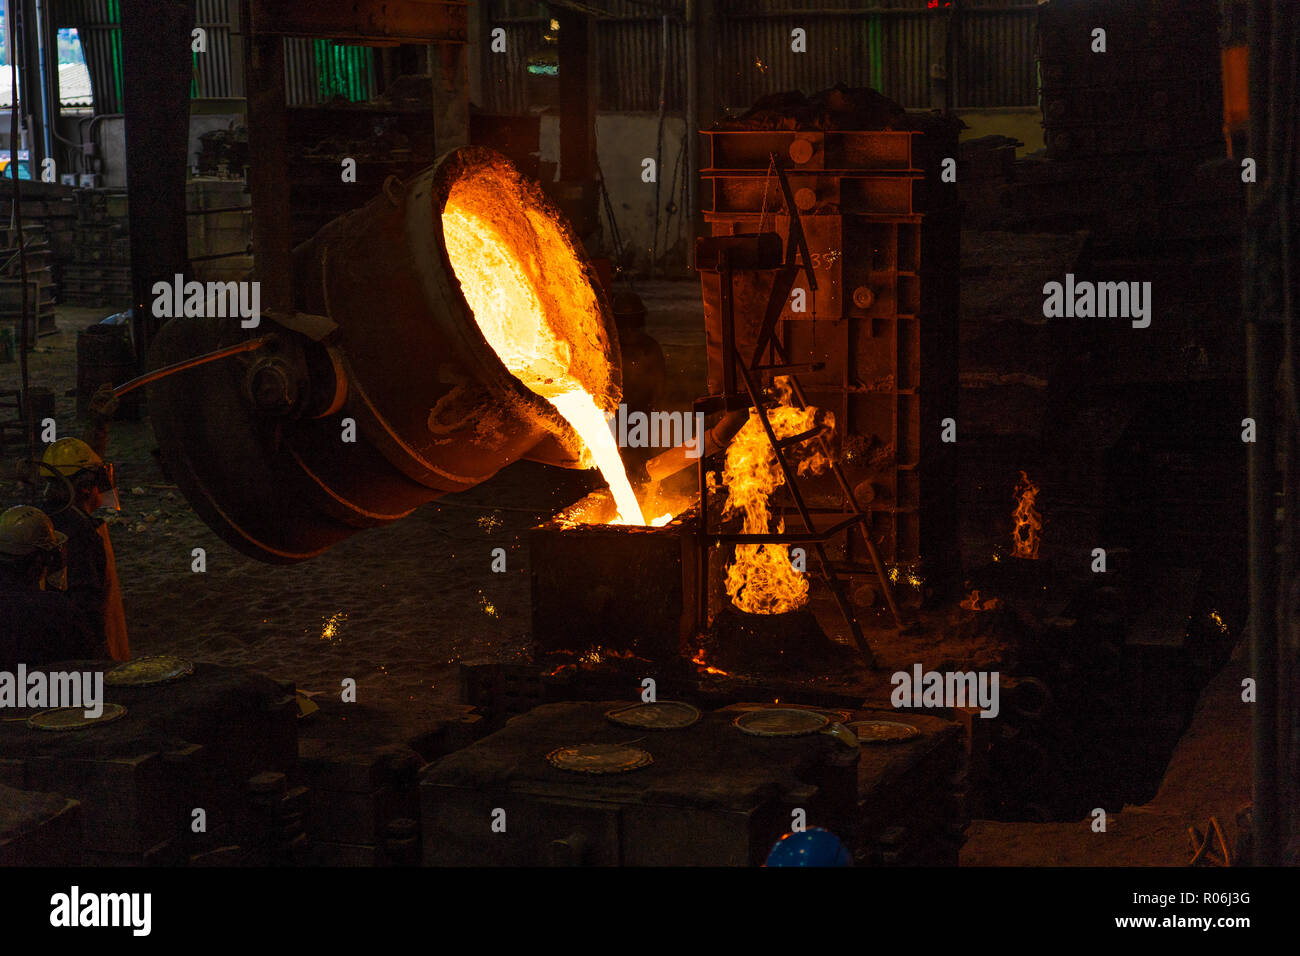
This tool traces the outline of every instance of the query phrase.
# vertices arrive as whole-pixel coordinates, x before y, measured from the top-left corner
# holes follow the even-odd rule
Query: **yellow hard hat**
[[[50,444],[45,451],[42,460],[45,465],[66,477],[71,477],[84,470],[93,469],[103,465],[103,459],[84,441],[77,438],[64,438]]]
[[[62,546],[67,540],[66,535],[55,530],[49,517],[40,509],[30,506],[17,506],[0,513],[0,554],[12,556],[27,556],[38,550],[49,551]]]

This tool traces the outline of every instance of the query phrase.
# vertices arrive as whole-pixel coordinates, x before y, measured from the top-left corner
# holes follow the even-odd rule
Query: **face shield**
[[[103,507],[110,507],[117,512],[122,511],[116,488],[114,463],[106,462],[94,470],[96,487],[102,494]]]

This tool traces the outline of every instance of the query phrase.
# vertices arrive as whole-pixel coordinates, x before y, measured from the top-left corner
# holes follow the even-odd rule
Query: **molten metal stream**
[[[597,406],[593,397],[580,385],[572,390],[548,398],[579,435],[608,483],[618,509],[616,524],[646,524],[642,511],[628,479],[619,451],[604,414]]]
[[[550,402],[580,437],[592,462],[600,469],[613,495],[618,511],[617,524],[646,524],[605,417],[592,395],[571,371],[571,344],[557,337],[547,322],[544,309],[523,264],[507,242],[489,223],[455,201],[453,194],[444,207],[442,222],[446,250],[464,295],[485,338],[513,375],[532,391]],[[557,255],[570,254],[566,249],[546,250]]]

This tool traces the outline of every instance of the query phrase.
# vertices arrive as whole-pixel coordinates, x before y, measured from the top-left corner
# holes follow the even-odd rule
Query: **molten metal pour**
[[[489,223],[456,203],[454,195],[447,200],[442,216],[447,252],[466,299],[485,338],[512,374],[531,390],[551,403],[577,432],[594,464],[599,467],[617,503],[619,524],[646,524],[604,414],[572,369],[576,359],[571,349],[582,345],[560,340],[548,325],[542,304],[514,249]]]

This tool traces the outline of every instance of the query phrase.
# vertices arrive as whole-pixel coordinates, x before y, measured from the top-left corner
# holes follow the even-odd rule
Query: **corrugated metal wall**
[[[74,27],[78,32],[91,80],[95,112],[100,114],[121,112],[121,50],[120,11],[118,0],[72,0],[54,5],[55,27]]]
[[[811,93],[839,83],[874,87],[909,108],[928,108],[931,33],[949,12],[927,7],[927,0],[814,0],[806,10],[796,9],[800,0],[721,0],[717,57],[720,104],[741,111],[763,95],[795,89]],[[658,108],[662,34],[659,10],[670,9],[667,108],[678,113],[684,109],[685,42],[681,0],[588,0],[585,6],[605,12],[597,21],[602,110],[653,110]],[[1030,106],[1037,102],[1034,54],[1035,5],[1025,0],[966,0],[955,29],[955,105],[962,107]],[[483,0],[489,25],[507,29],[507,53],[484,56],[486,109],[518,113],[537,103],[528,96],[527,63],[554,49],[545,39],[550,19],[543,5],[527,0]],[[797,27],[806,30],[807,53],[791,54],[791,31]]]
[[[906,108],[924,108],[929,106],[929,47],[934,16],[922,10],[901,10],[871,17],[879,25],[882,35],[883,78],[880,91]]]
[[[523,18],[505,15],[492,21],[506,30],[506,49],[504,53],[488,53],[482,57],[483,71],[484,107],[490,111],[519,114],[526,113],[530,104],[528,64],[530,60],[546,53],[554,53],[554,45],[547,42],[545,36],[548,31],[548,19],[530,14]],[[537,4],[527,4],[533,9]]]
[[[286,95],[289,105],[308,105],[325,102],[336,94],[359,101],[369,98],[374,88],[373,49],[289,37],[286,43]],[[56,26],[77,28],[93,86],[96,113],[121,111],[121,41],[119,0],[70,0],[55,7]],[[191,95],[207,98],[242,96],[242,78],[233,74],[231,44],[237,41],[237,5],[226,0],[195,0],[196,26],[207,30],[207,52],[193,54],[194,74]]]
[[[663,60],[664,28],[662,17],[650,16],[624,20],[605,20],[597,23],[598,63],[600,82],[599,109],[606,110],[655,111],[659,108],[661,64]],[[667,27],[667,64],[665,98],[667,110],[680,112],[685,110],[685,27],[682,18],[669,17]]]
[[[959,21],[955,63],[955,92],[957,105],[966,107],[1031,106],[1037,103],[1037,80],[1035,58],[1037,6],[1027,5],[1018,8],[964,9]]]
[[[285,38],[286,103],[290,105],[301,105],[315,102],[316,91],[318,87],[312,41],[304,38]]]
[[[726,107],[743,109],[760,96],[797,88],[808,94],[840,82],[853,86],[873,86],[909,109],[929,107],[929,73],[931,33],[947,14],[944,10],[926,8],[924,0],[888,9],[863,10],[863,3],[819,1],[817,11],[791,11],[789,0],[732,0],[724,18],[720,56],[722,102]],[[954,64],[956,107],[1026,106],[1037,103],[1034,58],[1035,6],[1010,6],[1004,3],[964,9],[956,20]],[[797,27],[806,30],[807,53],[791,54],[791,31]]]
[[[195,26],[207,32],[207,53],[193,53],[195,69],[192,96],[199,98],[222,98],[236,96],[232,74],[231,48],[232,36],[232,17],[227,0],[195,0],[196,13]]]
[[[930,32],[944,12],[926,8],[926,0],[816,0],[816,9],[792,10],[799,0],[721,0],[717,58],[721,105],[741,111],[762,95],[793,89],[811,93],[839,82],[874,87],[909,108],[928,107]],[[588,7],[605,11],[596,24],[601,110],[657,110],[663,39],[660,11],[669,10],[666,104],[670,112],[685,110],[684,0],[589,0]],[[957,107],[1027,106],[1037,103],[1034,55],[1035,5],[1004,0],[967,0],[957,21],[954,87]],[[489,24],[507,28],[507,53],[484,56],[484,105],[489,110],[520,113],[543,98],[548,77],[529,76],[528,65],[554,56],[554,43],[547,40],[550,17],[544,5],[530,0],[482,0]],[[373,50],[290,39],[286,41],[286,94],[290,105],[320,104],[338,92],[351,99],[367,99],[374,90]],[[97,112],[120,112],[121,47],[118,0],[69,0],[56,6],[59,26],[75,26],[80,32],[95,93]],[[195,96],[236,97],[242,93],[240,78],[232,76],[231,54],[233,6],[228,0],[196,0],[196,24],[208,30],[208,53],[195,55]],[[797,26],[807,31],[807,54],[790,54],[790,33]]]
[[[341,97],[352,102],[362,102],[369,99],[375,87],[373,47],[334,43],[328,40],[316,39],[311,41],[313,50],[317,84],[315,102],[323,103]]]

